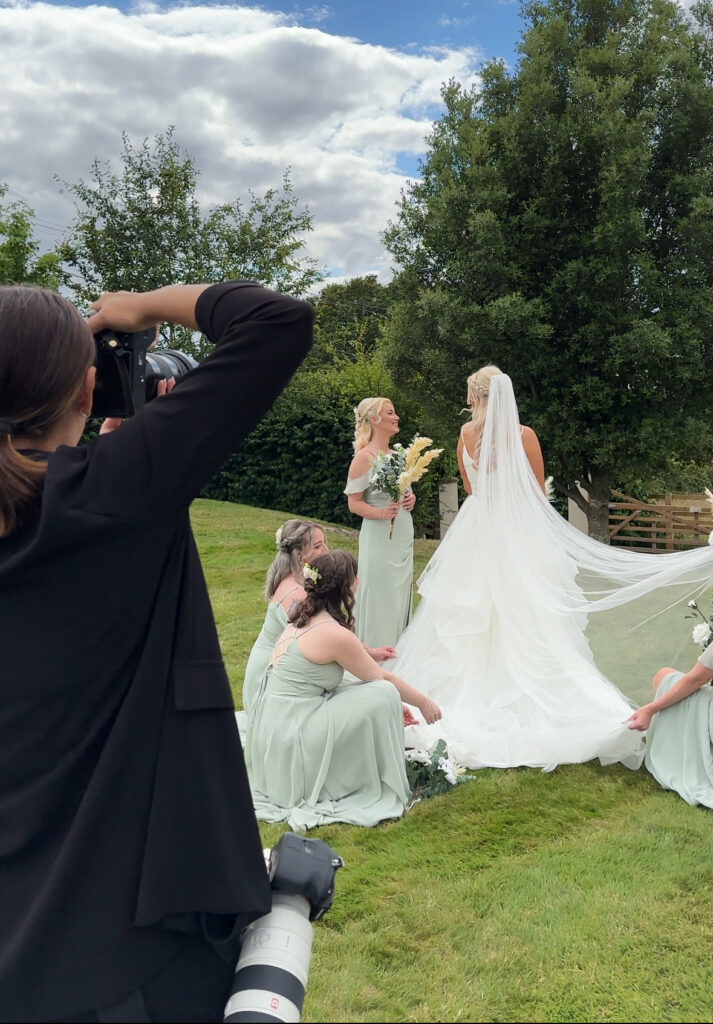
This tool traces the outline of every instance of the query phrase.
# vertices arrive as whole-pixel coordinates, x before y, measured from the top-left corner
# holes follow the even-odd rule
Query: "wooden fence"
[[[613,489],[609,504],[609,528],[610,544],[651,552],[660,552],[686,549],[706,545],[713,526],[713,508],[702,494],[689,495],[669,493],[648,503],[639,501]]]

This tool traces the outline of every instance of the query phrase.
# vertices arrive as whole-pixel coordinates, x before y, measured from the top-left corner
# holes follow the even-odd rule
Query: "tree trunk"
[[[598,470],[592,470],[589,475],[589,479],[584,485],[589,493],[589,500],[587,508],[588,533],[590,537],[607,544],[609,543],[609,509],[610,491],[608,474],[604,471]]]

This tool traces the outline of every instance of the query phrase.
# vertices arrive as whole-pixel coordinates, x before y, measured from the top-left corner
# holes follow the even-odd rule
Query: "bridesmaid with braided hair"
[[[436,703],[373,660],[354,633],[353,607],[358,581],[356,560],[348,551],[335,550],[318,556],[303,566],[305,597],[291,612],[289,624],[278,639],[254,705],[247,732],[246,757],[256,813],[262,821],[286,821],[292,829],[302,830],[337,821],[368,826],[402,814],[410,796],[405,770],[402,700],[418,709],[428,725],[441,718]],[[343,681],[345,670],[355,681]]]

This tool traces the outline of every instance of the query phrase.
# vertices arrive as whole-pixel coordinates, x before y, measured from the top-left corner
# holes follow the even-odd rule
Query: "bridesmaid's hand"
[[[409,707],[405,704],[403,704],[403,721],[404,727],[418,724],[418,720],[413,714]]]
[[[385,508],[381,510],[381,514],[380,518],[387,520],[395,519],[401,509],[401,504],[398,502],[390,502]]]
[[[416,497],[414,492],[410,490],[405,492],[402,501],[402,506],[405,510],[410,512],[413,508],[416,501]]]
[[[379,662],[387,661],[396,657],[396,649],[390,646],[384,646],[377,648],[373,648],[366,646],[366,650],[369,655],[374,661]]]
[[[432,724],[441,719],[442,715],[440,708],[434,701],[429,698],[424,696],[419,708],[427,724]]]
[[[649,728],[653,712],[649,710],[648,706],[643,706],[633,713],[626,722],[630,730],[646,731]]]

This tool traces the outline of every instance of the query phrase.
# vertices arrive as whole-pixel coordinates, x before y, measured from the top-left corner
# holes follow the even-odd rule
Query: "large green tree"
[[[35,237],[35,213],[27,204],[21,201],[6,201],[8,190],[6,185],[0,184],[0,284],[31,284],[56,290],[67,281],[67,276],[62,267],[61,257],[58,252],[51,250],[40,254],[40,244]]]
[[[261,197],[251,193],[248,205],[237,198],[204,211],[197,198],[198,171],[193,156],[180,149],[171,126],[163,133],[135,145],[124,133],[121,170],[116,174],[107,163],[95,159],[90,179],[71,184],[63,181],[63,190],[75,199],[76,219],[61,249],[65,262],[77,271],[82,281],[74,287],[78,300],[86,302],[104,290],[147,290],[178,282],[211,282],[234,278],[248,278],[286,293],[302,295],[323,276],[315,261],[304,254],[304,236],[311,228],[311,215],[295,198],[287,171],[279,189],[268,189]],[[166,334],[166,340],[190,349],[192,339],[179,327]]]
[[[479,84],[467,89],[451,81],[444,90],[445,115],[434,125],[420,179],[403,194],[397,221],[389,227],[385,239],[401,270],[394,285],[398,298],[389,327],[389,353],[397,382],[417,393],[437,429],[456,430],[468,372],[494,361],[513,378],[523,418],[538,430],[555,484],[587,512],[591,534],[606,540],[609,488],[661,471],[673,454],[684,460],[702,459],[710,450],[709,408],[713,394],[713,105],[710,3],[695,6],[696,23],[669,0],[551,0],[522,4],[524,23],[517,67],[511,72],[500,62],[485,64]]]
[[[358,359],[363,355],[370,356],[376,351],[386,319],[391,299],[389,286],[380,285],[375,274],[350,279],[345,282],[328,284],[320,292],[315,302],[315,347],[313,351],[315,361],[329,362],[335,359]]]

